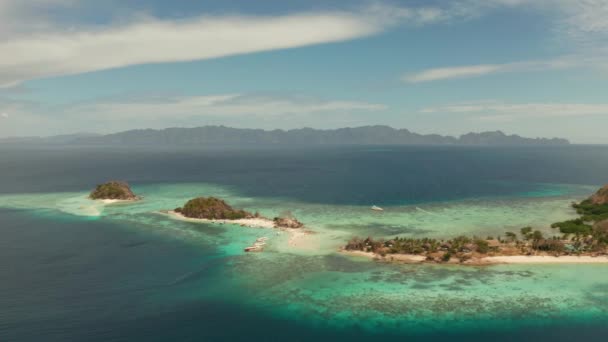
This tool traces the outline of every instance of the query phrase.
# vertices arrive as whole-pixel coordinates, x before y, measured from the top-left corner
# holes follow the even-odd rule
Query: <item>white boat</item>
[[[372,210],[377,211],[383,211],[385,210],[375,205],[374,204],[371,208]]]

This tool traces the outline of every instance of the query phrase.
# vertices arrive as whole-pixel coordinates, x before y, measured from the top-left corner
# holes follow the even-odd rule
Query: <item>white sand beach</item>
[[[276,227],[275,222],[267,218],[254,218],[231,220],[217,220],[190,218],[186,217],[180,213],[173,211],[163,211],[159,214],[167,215],[172,218],[179,220],[188,222],[222,224],[233,225],[252,228],[273,229],[289,234],[286,241],[286,247],[290,250],[300,250],[304,252],[316,251],[318,249],[319,245],[317,240],[310,238],[316,234],[303,228],[292,228]],[[279,245],[278,249],[282,249]]]
[[[455,257],[445,264],[456,264],[473,266],[478,265],[513,264],[595,264],[608,263],[608,256],[552,256],[544,255],[532,256],[517,255],[513,256],[489,256],[481,258],[473,258],[461,263]],[[387,262],[420,263],[426,261],[426,257],[421,255],[399,254],[388,254],[384,257],[371,252],[341,250],[341,252],[348,255],[364,257]]]
[[[173,211],[169,211],[165,212],[159,212],[165,214],[173,218],[184,221],[191,222],[209,223],[218,224],[227,224],[236,225],[253,228],[275,228],[274,221],[266,218],[252,218],[232,220],[224,219],[208,219],[190,218],[185,216],[180,213]]]
[[[406,263],[419,263],[425,261],[426,257],[420,255],[406,254],[391,254],[384,257],[374,253],[370,252],[358,251],[354,250],[350,251],[345,250],[341,250],[341,252],[348,255],[364,257],[373,259],[377,260],[388,261],[394,261]]]
[[[608,256],[531,256],[525,256],[491,256],[480,259],[479,261],[483,263],[495,264],[499,263],[514,264],[575,264],[579,263],[583,264],[596,263],[608,263]]]
[[[95,200],[107,205],[109,204],[124,203],[130,203],[138,201],[137,199],[131,200],[110,199],[109,199],[102,199],[98,200]]]

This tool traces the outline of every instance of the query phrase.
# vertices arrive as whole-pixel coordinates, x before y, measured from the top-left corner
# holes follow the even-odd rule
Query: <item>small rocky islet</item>
[[[89,198],[95,200],[113,200],[128,201],[132,201],[140,199],[140,197],[135,195],[127,182],[114,180],[101,184],[97,185],[95,189],[89,194]]]
[[[248,219],[270,220],[260,215],[258,212],[253,213],[240,209],[234,208],[223,200],[215,197],[199,197],[190,200],[185,203],[183,207],[174,208],[174,212],[179,214],[186,218],[212,220],[225,220],[234,221]],[[305,225],[290,215],[276,217],[270,221],[278,228],[301,228]]]

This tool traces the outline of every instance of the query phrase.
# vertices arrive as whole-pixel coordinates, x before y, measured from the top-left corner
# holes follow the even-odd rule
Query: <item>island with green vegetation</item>
[[[412,262],[483,264],[506,262],[534,262],[543,261],[566,262],[571,261],[608,262],[608,190],[608,184],[583,202],[571,204],[580,216],[576,219],[555,223],[550,226],[557,231],[551,236],[545,236],[542,232],[531,227],[523,227],[517,232],[506,232],[504,236],[496,237],[459,236],[452,239],[414,238],[396,237],[388,239],[381,239],[353,237],[343,248],[346,253],[365,255],[379,259]]]
[[[257,212],[253,213],[240,209],[234,208],[223,200],[215,197],[200,197],[189,200],[182,207],[175,208],[170,214],[177,215],[186,219],[217,222],[222,223],[228,223],[232,222],[246,226],[254,227],[277,228],[301,228],[305,226],[290,214],[277,217],[271,220],[262,216]]]
[[[234,209],[223,200],[213,197],[199,197],[187,201],[183,207],[177,207],[174,211],[181,214],[186,217],[197,219],[220,220],[236,220],[256,217],[257,216],[244,210]]]
[[[119,181],[110,181],[105,183],[97,185],[95,189],[89,194],[89,198],[95,200],[118,201],[132,201],[140,199],[140,197],[136,196],[131,189],[127,182]]]

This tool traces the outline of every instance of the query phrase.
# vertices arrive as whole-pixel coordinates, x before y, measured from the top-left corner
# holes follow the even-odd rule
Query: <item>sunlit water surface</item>
[[[453,337],[474,340],[570,340],[574,337],[602,341],[608,331],[608,267],[604,265],[506,265],[483,267],[384,264],[336,253],[339,247],[353,235],[433,237],[443,238],[463,234],[495,236],[530,225],[551,235],[550,223],[575,216],[569,204],[590,194],[602,181],[602,170],[608,170],[608,149],[593,147],[580,150],[573,148],[538,150],[499,149],[391,148],[379,154],[372,149],[340,149],[325,151],[292,151],[222,152],[35,150],[7,151],[1,165],[0,226],[0,340],[16,341],[63,340],[113,341],[148,340],[284,340],[335,339],[364,340],[374,337],[408,336],[410,340]],[[291,246],[288,235],[274,230],[184,222],[163,215],[158,211],[176,208],[194,196],[218,196],[233,205],[271,217],[290,211],[315,233]],[[135,203],[104,205],[86,198],[92,185],[110,178],[127,179],[143,200]],[[242,249],[263,235],[270,239],[264,253],[246,254]],[[579,168],[585,155],[593,170]],[[372,203],[386,208],[380,213],[369,210]],[[443,167],[458,162],[452,174]]]

